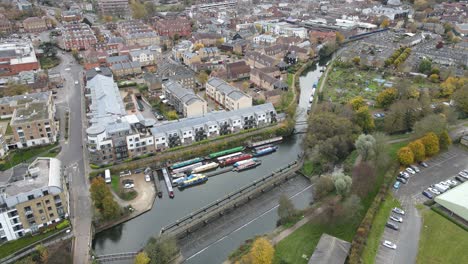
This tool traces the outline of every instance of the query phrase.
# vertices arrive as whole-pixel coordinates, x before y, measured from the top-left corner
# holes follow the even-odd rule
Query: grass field
[[[59,153],[54,151],[50,150],[58,145],[53,143],[52,145],[48,145],[37,147],[30,148],[26,149],[19,149],[11,151],[5,159],[0,164],[0,170],[3,171],[8,169],[20,163],[25,162],[33,158],[39,156],[50,157],[54,157]]]
[[[468,232],[467,232],[442,216],[431,210],[426,210],[422,212],[423,222],[419,245],[419,249],[417,259],[417,264],[462,263],[468,263],[468,255],[465,250],[468,248]]]
[[[52,235],[60,231],[60,230],[56,229],[55,230],[48,232],[44,234],[40,234],[33,236],[28,236],[9,242],[6,243],[0,246],[0,259],[1,259],[8,256],[21,249],[34,243]]]
[[[401,141],[403,142],[394,143],[389,145],[388,149],[390,156],[392,160],[397,160],[397,153],[400,148],[405,146],[409,143],[406,141]]]
[[[383,233],[385,228],[385,223],[386,223],[391,211],[391,208],[395,207],[399,207],[401,206],[398,200],[393,197],[390,193],[383,202],[372,223],[372,227],[366,242],[366,246],[364,249],[362,257],[364,263],[374,263],[376,255],[381,239]]]

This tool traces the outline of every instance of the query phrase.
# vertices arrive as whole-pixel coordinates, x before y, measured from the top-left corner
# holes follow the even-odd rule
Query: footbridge
[[[100,263],[108,263],[118,261],[129,260],[133,260],[136,256],[139,253],[137,252],[127,252],[125,253],[118,253],[114,254],[102,255],[96,257],[93,259],[97,261]]]
[[[299,169],[301,169],[303,162],[303,160],[300,156],[299,159],[292,162],[286,166],[273,172],[273,173],[255,181],[248,185],[243,187],[208,205],[162,228],[160,232],[161,235],[166,235],[175,237],[176,239],[180,239],[215,220],[219,217],[233,210],[239,206],[246,203],[251,200],[272,189],[284,182],[296,176]]]

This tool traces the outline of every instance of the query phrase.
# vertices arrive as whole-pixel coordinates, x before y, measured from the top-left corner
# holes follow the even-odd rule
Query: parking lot
[[[450,150],[426,161],[428,168],[423,168],[418,165],[421,171],[415,174],[411,174],[407,184],[401,184],[399,190],[393,189],[395,195],[399,200],[405,213],[403,216],[399,215],[403,218],[403,223],[398,223],[388,220],[398,225],[400,230],[396,231],[386,227],[382,236],[376,259],[376,263],[415,263],[418,250],[419,235],[421,227],[421,218],[418,211],[414,205],[422,203],[429,199],[422,195],[422,192],[432,185],[448,179],[453,179],[462,169],[468,169],[468,152],[457,147],[451,147]],[[384,247],[382,243],[385,239],[396,244],[397,249],[395,250]],[[390,215],[398,215],[392,212]]]

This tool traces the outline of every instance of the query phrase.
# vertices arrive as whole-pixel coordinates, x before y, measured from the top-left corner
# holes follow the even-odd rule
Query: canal
[[[162,199],[156,199],[152,210],[127,222],[97,234],[93,242],[93,249],[97,255],[137,251],[144,247],[150,237],[158,235],[162,227],[173,222],[182,217],[248,184],[253,181],[262,177],[296,159],[301,150],[302,136],[297,135],[283,141],[276,152],[261,158],[262,164],[257,168],[243,172],[229,172],[213,177],[205,184],[181,191],[175,188],[175,199],[169,199],[166,191]],[[236,248],[245,240],[255,235],[272,231],[275,227],[277,216],[275,206],[271,206],[261,211],[250,221],[221,239],[207,247],[202,247],[196,250],[192,248],[187,256],[183,251],[185,257],[191,257],[185,263],[219,263],[228,256],[230,252]],[[307,73],[300,77],[300,83],[301,93],[296,118],[298,122],[304,121],[308,118],[306,113],[313,85],[321,75],[320,67],[311,66]],[[292,200],[299,209],[307,206],[311,200],[311,191],[298,192]],[[216,255],[215,259],[210,257]]]

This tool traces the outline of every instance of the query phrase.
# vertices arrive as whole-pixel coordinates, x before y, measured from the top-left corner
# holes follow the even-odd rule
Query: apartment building
[[[191,70],[180,64],[169,62],[171,61],[165,61],[158,65],[157,74],[163,78],[167,79],[168,78],[179,83],[183,86],[190,89],[195,89],[196,85],[196,77],[195,73]]]
[[[126,159],[154,152],[154,142],[147,126],[151,126],[154,122],[144,119],[140,114],[134,115],[128,115],[126,111],[116,83],[111,76],[106,76],[98,74],[87,81],[86,88],[86,95],[89,111],[88,115],[87,142],[87,149],[89,153],[90,162],[94,164],[107,164]]]
[[[191,24],[189,20],[187,18],[181,17],[170,17],[172,18],[167,18],[161,19],[156,22],[154,26],[156,29],[159,35],[163,36],[167,36],[172,38],[176,35],[180,37],[185,37],[190,36],[192,32],[191,28]]]
[[[117,25],[117,30],[120,34],[124,40],[126,45],[133,45],[148,46],[153,45],[158,42],[159,39],[157,33],[147,25],[142,22],[138,20],[129,20],[125,21],[120,21]]]
[[[176,110],[179,113],[186,117],[200,116],[207,113],[207,105],[206,101],[194,93],[192,89],[188,89],[183,86],[179,83],[171,79],[169,79],[162,82],[162,90],[166,100],[168,100],[168,104],[172,105]]]
[[[155,146],[157,150],[162,150],[175,147],[181,145],[188,145],[202,140],[232,133],[236,133],[245,129],[267,126],[278,122],[277,114],[272,104],[269,103],[231,111],[221,111],[211,112],[199,117],[181,119],[176,121],[156,125],[150,130],[154,138]]]
[[[22,71],[27,71],[41,69],[38,61],[33,47],[31,42],[25,40],[17,39],[12,40],[7,40],[3,41],[0,45],[0,76],[8,76],[15,75]]]
[[[73,49],[80,50],[86,50],[91,48],[97,43],[97,39],[95,35],[90,26],[84,23],[76,23],[72,24],[64,24],[62,27],[62,34],[61,38],[58,38],[58,43],[61,48],[69,51]]]
[[[0,118],[2,119],[11,118],[15,109],[23,107],[28,103],[42,101],[46,102],[52,99],[52,94],[49,92],[39,92],[41,93],[36,93],[6,97],[0,97]]]
[[[158,51],[150,49],[141,49],[143,50],[138,50],[130,51],[129,54],[131,61],[140,63],[141,66],[144,66],[155,65],[160,54]]]
[[[99,12],[102,16],[113,16],[117,17],[122,18],[129,16],[131,12],[130,13],[129,1],[127,0],[98,0],[97,3],[98,8]]]
[[[60,160],[53,158],[38,158],[28,166],[25,172],[13,176],[12,174],[0,176],[0,241],[8,241],[17,239],[29,233],[35,233],[49,225],[59,222],[68,217],[69,209],[69,197],[67,188],[62,173],[62,165]]]
[[[0,14],[0,33],[9,33],[13,30],[12,25],[12,23],[4,16],[6,15]]]
[[[244,108],[252,107],[252,98],[235,87],[230,85],[220,78],[215,77],[209,79],[206,84],[206,94],[217,103],[227,110],[236,110]]]
[[[18,107],[14,110],[10,123],[13,133],[14,143],[17,148],[24,148],[41,145],[54,143],[57,139],[58,127],[55,120],[55,106],[50,95],[47,101],[34,101],[24,104],[24,106]]]
[[[44,18],[34,17],[28,17],[30,18],[26,18],[23,22],[23,25],[24,29],[26,32],[35,33],[46,31],[48,29],[47,26],[46,20]]]

